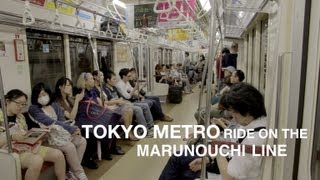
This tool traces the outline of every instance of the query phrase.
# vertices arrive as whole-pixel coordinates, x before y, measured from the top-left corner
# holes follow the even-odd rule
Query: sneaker
[[[72,171],[67,171],[66,174],[66,180],[78,180],[78,178],[74,175]]]
[[[78,177],[79,180],[88,180],[88,179],[85,173],[83,172],[79,174]]]
[[[166,115],[160,120],[163,121],[169,122],[173,121],[173,118],[167,115]]]
[[[146,138],[153,138],[154,133],[153,132],[153,127],[152,129],[150,128],[147,132]]]

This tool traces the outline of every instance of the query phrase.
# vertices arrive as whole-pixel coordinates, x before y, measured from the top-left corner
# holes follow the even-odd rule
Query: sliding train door
[[[320,12],[317,7],[320,7],[320,0],[311,0],[306,2],[310,3],[310,21],[308,25],[310,29],[309,30],[308,54],[306,74],[305,102],[304,106],[303,115],[303,128],[308,128],[308,139],[301,141],[299,168],[299,179],[303,179],[318,180],[320,179],[320,81],[320,16]]]

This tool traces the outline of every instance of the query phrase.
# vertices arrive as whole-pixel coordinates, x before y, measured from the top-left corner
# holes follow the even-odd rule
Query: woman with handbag
[[[50,127],[50,131],[48,141],[49,145],[60,150],[65,154],[67,162],[71,169],[72,173],[80,180],[86,180],[88,179],[81,165],[82,158],[85,151],[86,145],[86,140],[81,136],[80,129],[75,126],[69,124],[65,118],[64,113],[57,103],[53,102],[52,93],[50,89],[43,83],[38,83],[33,87],[31,99],[32,104],[29,109],[29,112],[32,117],[39,125],[44,126]]]
[[[84,97],[81,101],[79,107],[78,113],[76,119],[76,124],[79,128],[83,125],[91,125],[94,127],[89,129],[92,134],[94,129],[98,125],[104,125],[106,128],[111,127],[118,125],[122,116],[119,114],[107,108],[103,105],[102,101],[99,97],[95,92],[93,88],[94,88],[94,80],[92,74],[84,72],[80,74],[77,83],[77,88],[84,90]],[[101,139],[100,138],[102,149],[102,158],[108,160],[112,160],[111,154],[123,155],[124,153],[119,146],[114,145],[116,141],[114,138],[110,138],[107,136]],[[97,133],[99,135],[103,134],[102,128],[98,128]]]
[[[50,162],[54,163],[55,174],[56,174],[58,180],[65,180],[65,162],[64,157],[61,151],[57,149],[49,148],[51,147],[40,146],[36,152],[25,152],[19,153],[20,160],[22,169],[26,169],[24,180],[31,180],[38,179],[44,161]],[[11,139],[12,141],[23,140],[26,133],[31,127],[31,122],[30,118],[27,113],[22,114],[22,110],[27,106],[27,95],[18,89],[10,90],[5,97],[6,107],[8,119],[9,123],[13,123],[15,125],[10,128]],[[6,144],[6,138],[4,132],[0,133],[0,147]],[[0,108],[0,125],[3,120],[2,111]]]
[[[69,78],[63,77],[62,77],[57,81],[55,89],[55,100],[60,106],[63,110],[64,111],[64,115],[71,123],[75,123],[75,119],[77,115],[80,101],[83,99],[84,95],[84,90],[80,91],[82,92],[73,96],[73,91],[72,93],[73,87],[72,82]],[[97,150],[96,148],[97,146],[97,141],[96,139],[92,137],[87,139],[87,144],[86,148],[82,162],[82,165],[90,169],[96,169],[98,168],[98,164],[94,161]],[[84,135],[86,131],[81,131],[82,135]]]

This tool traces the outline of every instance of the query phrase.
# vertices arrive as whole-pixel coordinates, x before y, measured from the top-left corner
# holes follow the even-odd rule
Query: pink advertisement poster
[[[181,12],[181,5],[183,8],[182,12],[183,14],[186,18],[188,13],[190,18],[191,16],[192,20],[194,16],[193,12],[195,5],[195,0],[188,0],[190,7],[189,7],[185,1],[177,1],[176,4],[177,10],[178,8]],[[179,14],[175,8],[174,8],[168,13],[162,13],[158,14],[158,23],[167,22],[168,20],[166,19],[177,19],[179,16]],[[162,2],[158,4],[158,8],[156,9],[161,10],[168,9],[169,7],[169,6],[168,2]],[[185,18],[181,18],[183,19],[179,19],[178,21],[185,21]],[[191,10],[190,8],[191,6]]]
[[[31,0],[30,3],[35,4],[40,6],[44,6],[45,2],[45,0]]]

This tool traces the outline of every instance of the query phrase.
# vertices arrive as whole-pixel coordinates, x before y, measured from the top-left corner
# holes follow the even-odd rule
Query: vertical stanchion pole
[[[222,69],[221,71],[222,67],[222,60],[221,58],[221,62],[219,58],[220,63],[219,64],[220,68],[219,66],[219,72],[215,72],[218,74],[217,78],[218,76],[217,80],[218,86],[218,91],[220,91],[221,86],[221,82],[222,78],[221,80],[222,72],[221,74]],[[223,37],[221,27],[221,23],[222,22],[218,21],[219,25],[220,38],[221,44],[220,42],[221,47],[220,49],[222,50],[224,45],[223,44]],[[218,45],[217,47],[219,47]]]
[[[211,89],[213,71],[212,67],[213,67],[214,56],[215,48],[215,43],[216,23],[216,5],[214,0],[210,0],[211,6],[212,8],[210,16],[211,16],[210,20],[211,19],[209,31],[209,36],[208,63],[207,62],[208,66],[207,87],[207,96],[205,120],[205,129],[207,129],[210,120],[211,100],[211,95],[212,87]],[[206,176],[206,157],[205,155],[202,159],[201,178],[201,180],[204,180]],[[207,148],[208,144],[208,137],[206,133],[204,144]]]
[[[10,132],[8,122],[7,116],[7,112],[5,102],[3,81],[2,77],[1,68],[0,69],[0,93],[1,105],[3,113],[4,122],[6,134],[8,149],[8,153],[12,153],[12,146]]]
[[[98,75],[99,79],[101,78],[100,75],[100,69],[98,60],[97,51],[97,43],[96,39],[92,39],[90,33],[88,33],[88,39],[92,49],[93,55],[94,66],[94,70],[97,70],[98,71]],[[100,98],[102,102],[103,107],[104,105],[104,103],[106,99],[105,99],[103,91],[103,83],[100,79]]]

